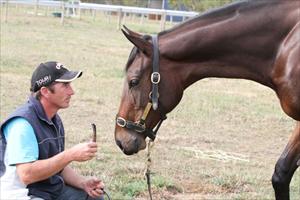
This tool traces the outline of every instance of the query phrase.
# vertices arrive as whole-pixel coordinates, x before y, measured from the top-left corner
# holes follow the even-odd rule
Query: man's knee
[[[102,196],[98,198],[93,198],[89,197],[88,200],[104,200],[104,196]]]
[[[88,194],[83,190],[75,188],[74,187],[65,185],[61,194],[58,198],[57,200],[70,200],[74,199],[79,200],[87,200],[85,199],[92,200],[104,200],[103,196],[98,198],[96,198],[88,197]]]

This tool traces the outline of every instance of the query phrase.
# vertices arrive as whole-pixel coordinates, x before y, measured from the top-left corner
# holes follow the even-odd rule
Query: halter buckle
[[[152,98],[152,91],[150,91],[149,96],[150,101]],[[159,98],[159,93],[157,91],[157,98]]]
[[[116,121],[117,125],[118,125],[123,128],[126,126],[126,120],[125,119],[121,117],[117,117]]]
[[[151,82],[154,84],[158,84],[160,81],[160,73],[156,72],[153,72],[151,75]]]

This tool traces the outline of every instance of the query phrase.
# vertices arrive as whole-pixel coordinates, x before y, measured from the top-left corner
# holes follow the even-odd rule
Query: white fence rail
[[[75,4],[62,1],[32,0],[0,0],[1,5],[4,4],[30,5],[35,6],[37,13],[38,7],[43,6],[55,8],[60,8],[62,16],[62,23],[64,15],[66,9],[78,10],[79,16],[80,18],[80,11],[83,10],[99,11],[110,12],[114,12],[118,13],[118,28],[120,28],[122,22],[122,18],[127,14],[138,14],[143,17],[149,15],[153,15],[160,16],[161,23],[161,27],[162,31],[165,27],[166,19],[167,16],[170,16],[171,21],[174,16],[179,16],[184,18],[182,19],[190,18],[195,16],[199,14],[198,12],[192,12],[180,11],[160,9],[145,8],[137,7],[122,6],[112,5],[99,4],[87,3],[79,3]]]

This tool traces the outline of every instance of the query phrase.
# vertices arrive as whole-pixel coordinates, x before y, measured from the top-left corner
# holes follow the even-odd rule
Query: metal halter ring
[[[151,75],[151,82],[154,84],[158,84],[160,81],[160,74],[157,72],[153,72]]]
[[[152,91],[150,91],[149,95],[149,99],[153,98],[152,97]],[[159,93],[157,93],[158,99],[159,97]]]
[[[117,117],[116,122],[120,127],[125,127],[126,125],[126,120],[125,119],[121,117]]]

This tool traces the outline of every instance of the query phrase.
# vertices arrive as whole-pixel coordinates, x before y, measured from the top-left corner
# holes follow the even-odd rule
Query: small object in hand
[[[96,126],[93,122],[91,125],[92,125],[93,132],[93,136],[92,141],[95,142],[96,142],[97,134],[96,130]]]

